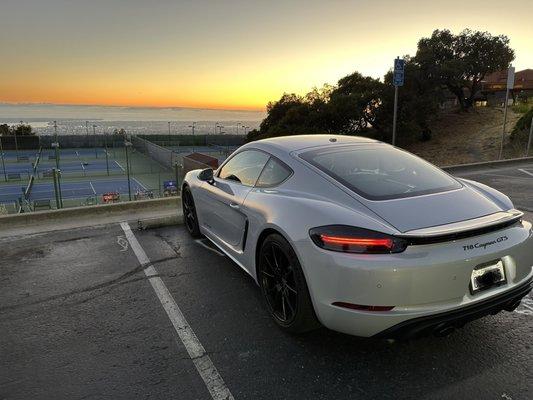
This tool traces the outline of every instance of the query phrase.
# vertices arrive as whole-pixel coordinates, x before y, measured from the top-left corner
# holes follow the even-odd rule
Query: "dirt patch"
[[[426,142],[414,142],[404,146],[407,150],[437,165],[442,166],[496,160],[499,153],[503,119],[503,108],[479,107],[467,113],[454,111],[449,111],[441,114],[431,125],[433,136],[431,140]],[[522,114],[514,113],[509,107],[503,158],[523,157],[525,148],[509,140],[510,132]]]

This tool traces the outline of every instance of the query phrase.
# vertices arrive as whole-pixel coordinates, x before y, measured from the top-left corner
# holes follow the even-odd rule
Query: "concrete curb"
[[[180,201],[180,197],[170,197],[166,198],[143,200],[110,204],[76,207],[54,210],[38,211],[30,213],[14,214],[0,216],[0,230],[12,227],[29,226],[43,224],[51,221],[56,222],[63,220],[68,220],[88,218],[102,218],[107,216],[130,215],[137,212],[141,213],[144,211],[167,211],[179,209]]]
[[[448,172],[458,172],[466,170],[486,167],[489,168],[493,166],[498,167],[502,166],[520,164],[526,162],[533,162],[533,157],[525,157],[521,158],[518,158],[502,160],[480,162],[447,166],[442,167],[440,168]]]
[[[139,230],[143,230],[152,229],[181,224],[183,223],[183,215],[179,212],[175,214],[160,217],[156,217],[143,219],[139,219],[137,222],[137,226]]]

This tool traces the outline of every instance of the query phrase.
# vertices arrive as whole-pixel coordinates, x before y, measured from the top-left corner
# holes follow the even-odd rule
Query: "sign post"
[[[503,149],[504,139],[505,135],[507,118],[507,114],[509,95],[510,90],[512,90],[514,86],[514,80],[515,68],[511,65],[508,70],[507,80],[507,84],[505,100],[504,109],[504,119],[503,123],[501,140],[499,156],[498,159],[502,159]]]
[[[399,86],[403,86],[404,82],[404,76],[405,60],[398,57],[394,61],[393,84],[395,88],[394,99],[393,127],[392,138],[392,145],[395,145],[396,141],[397,112],[398,102],[398,90]]]
[[[533,115],[530,124],[530,128],[528,142],[526,150],[526,157],[529,156],[529,153],[532,141],[533,133]]]

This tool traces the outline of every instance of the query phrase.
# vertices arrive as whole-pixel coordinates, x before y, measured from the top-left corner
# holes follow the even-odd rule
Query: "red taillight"
[[[365,253],[378,254],[395,253],[404,251],[408,244],[405,240],[386,234],[361,228],[341,225],[331,225],[314,228],[310,230],[310,237],[317,246],[328,250],[351,253]]]
[[[342,245],[351,245],[371,247],[384,247],[392,249],[393,244],[393,240],[388,238],[382,239],[363,238],[343,237],[324,235],[320,235],[321,240],[325,243],[331,244]]]
[[[335,302],[331,304],[339,307],[345,308],[364,311],[377,312],[381,312],[393,310],[394,306],[379,306],[361,305],[343,302]]]

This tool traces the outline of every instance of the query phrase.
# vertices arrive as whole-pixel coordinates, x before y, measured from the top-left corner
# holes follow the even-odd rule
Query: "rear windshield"
[[[345,186],[364,197],[371,200],[383,200],[401,198],[433,193],[460,188],[460,183],[433,165],[411,154],[391,147],[379,145],[371,148],[363,148],[359,146],[347,146],[315,150],[303,153],[299,156],[321,170]]]

